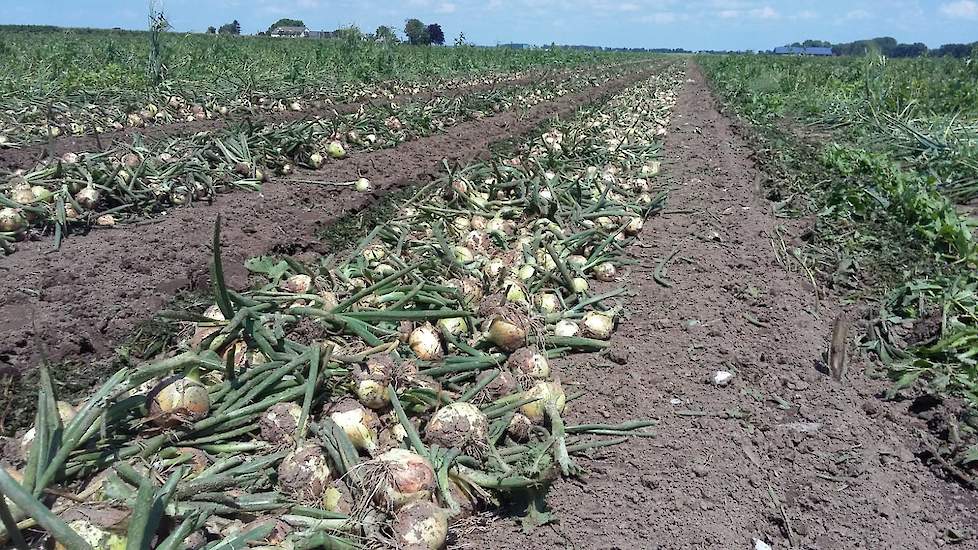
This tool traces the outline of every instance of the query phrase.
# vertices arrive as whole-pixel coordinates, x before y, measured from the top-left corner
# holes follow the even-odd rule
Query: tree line
[[[426,24],[419,20],[413,18],[406,21],[403,32],[409,44],[426,46],[431,45],[443,45],[445,41],[445,36],[441,26],[437,23]],[[380,25],[373,35],[365,34],[358,28],[354,26],[331,32],[329,36],[336,37],[353,37],[398,43],[402,40],[391,26]],[[208,34],[241,35],[241,25],[235,20],[219,27],[210,26],[207,30]],[[305,27],[304,21],[298,19],[282,18],[269,26],[268,30],[259,33],[259,35],[271,34],[275,29],[283,27]]]
[[[900,43],[893,37],[878,37],[873,39],[859,40],[853,42],[833,44],[827,41],[817,40],[807,40],[787,45],[794,47],[830,47],[835,55],[846,56],[860,56],[872,52],[878,52],[892,58],[901,58],[925,56],[942,57],[947,56],[961,58],[970,56],[978,47],[978,42],[967,44],[952,43],[943,45],[939,48],[931,50],[923,43],[916,43],[910,44]]]

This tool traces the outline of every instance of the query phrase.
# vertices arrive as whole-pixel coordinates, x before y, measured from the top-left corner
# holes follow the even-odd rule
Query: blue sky
[[[312,29],[331,29],[353,23],[370,32],[382,23],[400,28],[407,17],[441,23],[449,42],[462,31],[470,41],[484,45],[505,42],[582,44],[636,47],[682,47],[690,49],[765,49],[810,37],[838,42],[888,34],[904,42],[924,42],[933,48],[947,42],[969,42],[978,40],[978,0],[897,0],[893,1],[823,0],[815,2],[764,0],[397,0],[160,0],[175,30],[200,30],[238,18],[246,34],[262,30],[279,17],[300,18]],[[145,28],[146,0],[0,0],[0,23],[75,26]]]

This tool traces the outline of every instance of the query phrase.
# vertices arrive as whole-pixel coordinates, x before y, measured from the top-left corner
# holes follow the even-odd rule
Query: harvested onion
[[[469,403],[461,402],[456,402],[439,409],[429,421],[425,429],[425,437],[427,442],[439,445],[445,448],[458,448],[469,454],[478,455],[487,443],[489,426],[488,418],[475,406]]]
[[[329,485],[331,472],[326,458],[319,446],[310,444],[293,451],[286,456],[279,465],[277,472],[278,484],[286,492],[303,501],[313,501],[320,500],[323,493]]]
[[[367,463],[368,482],[376,487],[376,498],[382,503],[395,509],[411,502],[429,499],[436,487],[435,474],[432,468],[424,458],[410,450],[395,448],[384,453]]]
[[[408,342],[411,349],[419,359],[426,361],[435,361],[439,359],[443,356],[443,352],[439,335],[429,322],[411,331]]]
[[[602,312],[595,311],[591,311],[584,315],[583,322],[585,335],[594,338],[604,340],[610,338],[614,328],[614,318]]]
[[[559,414],[564,410],[566,403],[566,397],[562,388],[559,382],[544,381],[540,381],[524,394],[526,399],[534,398],[535,400],[520,407],[520,412],[524,415],[531,421],[535,423],[542,423],[547,413],[546,410],[548,406],[552,405]]]
[[[448,513],[444,510],[429,502],[414,502],[405,506],[396,513],[394,520],[394,532],[396,536],[399,548],[405,550],[438,550],[444,546],[448,535]]]
[[[296,435],[302,410],[298,404],[289,402],[275,404],[263,413],[259,420],[260,436],[262,440],[277,445],[285,445],[291,443]]]
[[[148,394],[147,399],[149,403],[149,413],[153,422],[162,427],[175,427],[184,423],[195,422],[200,420],[207,416],[210,410],[210,401],[207,389],[197,378],[196,370],[186,375],[177,375],[163,380]]]

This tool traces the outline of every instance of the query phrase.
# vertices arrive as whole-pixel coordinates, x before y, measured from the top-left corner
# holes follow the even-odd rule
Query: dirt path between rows
[[[589,394],[570,404],[569,421],[619,422],[639,418],[658,419],[655,438],[635,440],[579,461],[589,472],[583,480],[560,481],[548,499],[560,522],[525,535],[511,518],[497,519],[469,534],[455,547],[512,549],[545,548],[614,549],[753,549],[756,537],[776,549],[935,549],[952,543],[955,536],[975,536],[978,514],[975,495],[939,477],[922,463],[906,404],[878,400],[887,382],[870,380],[862,371],[870,365],[854,362],[844,383],[836,383],[818,368],[838,310],[828,298],[816,309],[813,289],[803,274],[788,271],[776,260],[770,239],[778,223],[756,186],[758,176],[747,145],[736,133],[731,120],[720,113],[699,69],[692,65],[665,143],[664,175],[674,185],[665,214],[649,221],[634,252],[641,260],[624,281],[634,293],[627,303],[629,315],[612,341],[618,364],[600,356],[581,356],[561,366],[565,384],[577,384]],[[671,289],[653,282],[654,268],[677,247],[680,252],[667,268]],[[719,369],[736,373],[730,385],[719,388],[707,382]],[[978,548],[974,538],[953,547]]]
[[[209,285],[210,234],[217,215],[224,216],[223,251],[230,286],[240,288],[248,283],[243,260],[269,252],[293,253],[312,250],[326,255],[337,250],[324,250],[315,233],[352,212],[362,210],[387,193],[415,183],[427,182],[441,173],[443,160],[464,164],[487,155],[489,145],[524,134],[551,117],[571,114],[579,107],[616,93],[658,69],[653,67],[521,112],[506,112],[483,120],[460,123],[441,134],[400,144],[396,148],[355,155],[315,171],[299,170],[289,179],[280,179],[265,185],[262,194],[238,192],[220,196],[214,204],[174,209],[167,214],[142,225],[95,230],[89,235],[69,237],[56,252],[50,239],[21,243],[16,253],[0,260],[0,374],[37,363],[42,347],[53,362],[65,358],[87,361],[107,355],[140,322],[158,311],[178,290]],[[339,182],[354,180],[360,175],[369,178],[376,188],[372,194],[358,194],[348,187],[313,184],[306,181]]]

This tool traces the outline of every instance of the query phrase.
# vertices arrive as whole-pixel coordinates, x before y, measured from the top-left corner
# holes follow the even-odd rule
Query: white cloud
[[[625,12],[633,12],[640,11],[642,7],[637,4],[629,2],[625,2],[618,5],[618,11]]]
[[[449,2],[444,2],[439,5],[435,10],[436,13],[445,14],[449,14],[454,13],[457,9],[456,4]]]
[[[846,20],[862,20],[869,19],[873,16],[870,12],[864,9],[856,9],[850,11],[846,13],[843,19]]]
[[[764,6],[764,7],[751,10],[750,15],[755,18],[760,19],[778,19],[780,16],[776,10],[770,6]]]
[[[978,20],[978,2],[971,0],[959,0],[954,2],[943,4],[940,8],[940,12],[946,16],[951,17],[967,19],[973,19]]]
[[[640,18],[641,22],[659,24],[668,24],[673,23],[680,19],[680,15],[673,12],[657,12],[644,15]]]
[[[740,17],[740,12],[736,10],[722,10],[717,15],[722,19],[734,19]]]

